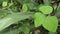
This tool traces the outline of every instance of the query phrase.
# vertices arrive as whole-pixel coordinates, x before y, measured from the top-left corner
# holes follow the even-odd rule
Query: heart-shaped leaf
[[[54,16],[48,16],[43,24],[42,24],[44,28],[45,28],[49,31],[53,32],[57,32],[56,31],[58,25],[58,21],[56,17]]]
[[[52,12],[53,8],[51,6],[47,6],[43,5],[41,6],[39,6],[38,10],[45,14],[50,14]]]
[[[35,27],[36,27],[40,26],[43,22],[44,24],[44,19],[46,18],[45,15],[44,15],[40,13],[35,13],[34,17],[34,21]]]

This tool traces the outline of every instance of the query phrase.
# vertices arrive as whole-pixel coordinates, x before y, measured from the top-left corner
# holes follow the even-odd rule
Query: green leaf
[[[9,26],[14,23],[18,22],[18,21],[26,19],[30,17],[31,15],[32,17],[32,13],[15,13],[13,14],[7,15],[7,16],[0,20],[0,31],[1,31]]]
[[[34,21],[35,27],[41,26],[42,22],[43,24],[46,17],[44,16],[46,15],[44,15],[40,13],[35,13],[34,17]]]
[[[46,5],[50,5],[52,0],[43,0],[45,6]]]
[[[33,3],[27,3],[29,10],[32,10],[37,9],[37,5],[36,5]]]
[[[22,31],[19,31],[22,29],[14,29],[10,28],[8,29],[4,29],[4,31],[1,31],[0,34],[20,34],[18,33]],[[19,28],[21,28],[20,26]]]
[[[22,4],[26,3],[30,3],[34,1],[31,0],[15,0]]]
[[[17,6],[13,5],[11,8],[13,12],[18,12],[18,10]]]
[[[25,23],[25,25],[23,26],[21,31],[25,33],[23,34],[29,34],[30,28],[30,27],[29,23]]]
[[[53,16],[48,16],[43,24],[42,24],[44,28],[46,28],[48,31],[52,32],[56,32],[58,26],[58,22],[57,17]]]
[[[60,12],[60,7],[58,7],[56,12]]]
[[[28,21],[25,21],[23,24],[21,24],[21,21],[17,24],[17,26],[15,26],[15,28],[13,28],[11,27],[11,28],[7,28],[0,32],[0,34],[21,34],[21,32],[25,34],[29,34],[30,31],[30,27],[31,26]],[[19,27],[18,26],[19,26]],[[18,28],[17,27],[18,27]]]
[[[2,19],[5,15],[6,17],[6,13],[0,10],[0,19]]]
[[[28,10],[27,4],[23,4],[22,9],[22,11],[27,12],[25,11],[29,11]]]
[[[0,0],[0,4],[1,3],[4,1],[9,1],[7,0]]]
[[[49,14],[52,13],[53,8],[51,6],[47,6],[43,5],[41,6],[40,7],[39,5],[38,10],[45,14]]]
[[[4,1],[2,4],[3,7],[6,7],[7,5],[7,1]]]

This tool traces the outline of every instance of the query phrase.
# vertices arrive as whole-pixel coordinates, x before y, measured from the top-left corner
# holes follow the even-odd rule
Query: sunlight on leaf
[[[38,10],[45,14],[48,14],[52,13],[53,8],[51,6],[47,6],[41,5],[43,6],[39,6]]]
[[[45,28],[49,31],[54,32],[56,32],[58,26],[58,22],[57,17],[53,16],[48,16],[43,24],[42,24],[44,28]]]
[[[2,4],[3,7],[6,7],[7,5],[7,1],[4,1]]]
[[[23,20],[28,18],[33,15],[28,13],[29,14],[20,13],[22,14],[15,14],[17,13],[8,15],[2,19],[0,21],[0,31],[6,28],[12,24],[13,24],[21,20]]]
[[[42,24],[43,22],[44,24],[45,17],[46,19],[45,15],[44,15],[40,13],[35,13],[34,17],[34,21],[35,27],[41,26]]]

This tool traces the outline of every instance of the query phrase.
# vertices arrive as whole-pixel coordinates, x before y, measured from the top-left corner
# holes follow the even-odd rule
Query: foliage
[[[35,30],[36,28],[39,29],[39,32],[40,30],[41,26],[45,29],[49,31],[50,32],[56,32],[58,27],[58,23],[60,16],[60,9],[59,0],[53,1],[55,0],[45,0],[47,1],[43,0],[0,0],[0,34],[30,34],[35,33],[36,34],[35,31]],[[29,32],[32,31],[34,31],[34,32]],[[41,33],[40,31],[39,34],[40,33]],[[32,30],[32,29],[33,29],[34,30]],[[44,34],[45,34],[45,33],[44,32]],[[50,33],[49,32],[49,34],[50,34]]]
[[[50,14],[52,12],[53,8],[50,6],[45,6],[43,5],[39,7],[39,11],[43,12],[45,14]]]
[[[42,23],[44,23],[46,16],[40,13],[35,13],[34,18],[35,27],[41,26]]]

